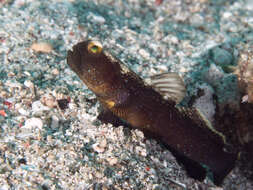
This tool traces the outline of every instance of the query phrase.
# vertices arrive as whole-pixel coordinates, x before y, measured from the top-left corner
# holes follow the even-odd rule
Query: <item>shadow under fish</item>
[[[146,136],[154,138],[161,142],[172,151],[176,157],[185,167],[189,175],[199,180],[203,180],[206,175],[205,169],[201,165],[207,166],[213,172],[213,181],[216,185],[220,185],[225,177],[233,168],[238,154],[226,152],[224,146],[226,143],[225,138],[222,134],[215,130],[204,116],[197,109],[193,109],[176,106],[183,98],[185,94],[185,87],[181,78],[175,73],[164,73],[151,77],[150,84],[142,79],[108,51],[103,49],[102,45],[96,41],[88,40],[81,42],[74,46],[72,51],[68,51],[67,62],[70,67],[79,77],[91,91],[93,91],[104,109],[99,118],[105,118],[104,120],[115,124],[119,124],[123,121],[135,128],[143,131]]]

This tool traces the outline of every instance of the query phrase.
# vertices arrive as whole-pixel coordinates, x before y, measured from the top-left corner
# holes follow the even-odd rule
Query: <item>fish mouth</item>
[[[73,55],[73,50],[68,50],[67,53],[67,57],[69,57]]]
[[[68,50],[67,53],[67,64],[71,64],[69,63],[73,61],[71,61],[73,56],[73,51],[72,50]]]
[[[76,71],[76,65],[75,67],[76,63],[74,59],[74,52],[72,50],[68,50],[67,55],[67,63],[72,70]]]
[[[74,48],[72,49],[74,50],[68,50],[67,55],[67,63],[71,70],[73,70],[79,77],[83,77],[84,71],[84,70],[81,59],[82,57],[78,50]]]

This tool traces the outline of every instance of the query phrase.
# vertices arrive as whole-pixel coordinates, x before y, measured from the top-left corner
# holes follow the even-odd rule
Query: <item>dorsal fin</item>
[[[177,108],[180,112],[182,114],[189,117],[190,118],[198,124],[197,126],[198,126],[205,129],[206,130],[210,130],[217,136],[215,137],[221,138],[224,144],[227,144],[226,137],[220,132],[215,129],[211,123],[201,111],[197,108],[189,108],[176,106]]]
[[[161,94],[166,99],[170,98],[171,99],[178,103],[184,98],[186,91],[186,89],[184,83],[182,79],[177,73],[168,72],[160,74],[156,75],[155,75],[151,77],[151,84],[155,90]]]

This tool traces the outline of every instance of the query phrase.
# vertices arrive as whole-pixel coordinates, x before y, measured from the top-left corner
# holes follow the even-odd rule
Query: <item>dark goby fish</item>
[[[120,61],[107,51],[103,49],[102,45],[96,41],[88,40],[77,44],[73,47],[73,51],[68,51],[67,62],[70,67],[88,87],[91,90],[95,93],[103,108],[110,114],[115,116],[128,123],[133,127],[143,131],[146,136],[156,138],[168,147],[170,147],[181,155],[194,162],[206,165],[213,173],[214,184],[220,185],[225,177],[233,168],[238,154],[229,153],[224,150],[225,139],[223,135],[213,129],[210,124],[197,109],[182,108],[176,105],[183,97],[185,92],[185,88],[182,80],[176,73],[166,73],[155,76],[151,78],[151,86],[141,79],[138,75],[128,68]]]

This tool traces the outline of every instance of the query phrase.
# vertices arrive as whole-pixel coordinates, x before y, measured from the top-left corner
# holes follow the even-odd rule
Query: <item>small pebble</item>
[[[87,16],[87,18],[93,22],[100,24],[106,23],[105,22],[104,16],[103,18],[101,15],[94,14],[96,13],[89,12]]]
[[[59,70],[56,68],[55,68],[51,71],[53,75],[59,75]]]
[[[99,144],[100,147],[105,148],[107,145],[107,141],[105,137]]]
[[[34,85],[31,81],[27,80],[24,82],[24,84],[27,88],[34,89]]]
[[[62,111],[63,110],[64,110],[68,108],[68,106],[69,100],[67,99],[58,99],[57,101],[58,105]]]
[[[22,158],[18,160],[19,164],[26,164],[27,163],[26,159]]]
[[[25,121],[25,125],[21,128],[34,129],[32,128],[37,128],[41,130],[43,126],[43,123],[41,119],[40,118],[36,118],[35,117],[28,119]]]
[[[42,102],[38,100],[38,101],[33,102],[32,105],[32,110],[34,114],[40,112],[46,111],[50,110],[50,108],[46,106],[45,106],[41,103]]]
[[[139,146],[136,146],[135,148],[135,152],[140,155],[144,157],[148,156],[147,155],[146,149],[143,148]]]
[[[39,42],[41,43],[36,43],[32,44],[31,49],[35,51],[36,52],[48,53],[52,52],[53,48],[51,44],[44,42]]]
[[[198,27],[205,26],[205,24],[206,24],[204,19],[202,15],[201,17],[201,15],[197,13],[198,14],[194,14],[190,19],[190,21],[193,26]]]
[[[213,60],[216,64],[222,66],[220,67],[226,66],[232,64],[233,60],[233,56],[227,51],[221,48],[217,47],[212,50],[213,56]]]
[[[28,116],[29,116],[29,111],[25,109],[22,107],[18,109],[18,111],[21,115]]]
[[[51,118],[51,125],[50,125],[52,129],[57,129],[59,126],[59,118],[55,115],[54,114]]]
[[[105,148],[104,147],[100,147],[99,144],[100,143],[94,143],[96,144],[92,144],[94,145],[92,146],[94,150],[95,151],[99,153],[103,153],[105,150]]]
[[[1,186],[0,185],[1,190],[9,190],[11,187],[9,185],[5,184]]]
[[[57,102],[56,102],[55,98],[51,95],[49,94],[44,95],[41,99],[41,103],[50,108],[54,108],[55,107]]]
[[[107,160],[110,166],[111,164],[111,166],[117,164],[118,163],[118,159],[114,157],[115,158],[110,158],[112,157],[108,158],[107,159]]]
[[[0,115],[4,117],[8,116],[7,115],[5,111],[6,110],[0,110]]]
[[[142,49],[141,50],[140,48],[139,53],[143,58],[148,59],[149,59],[150,55],[146,50]]]

